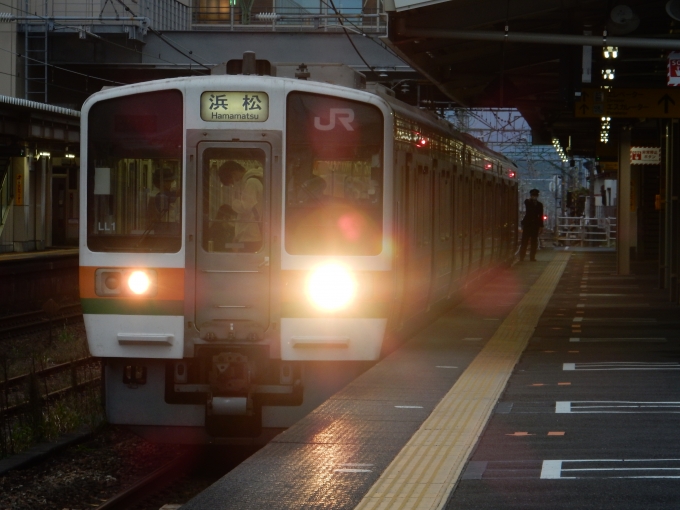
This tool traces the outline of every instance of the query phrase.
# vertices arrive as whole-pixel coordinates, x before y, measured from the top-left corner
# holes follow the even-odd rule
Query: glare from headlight
[[[317,307],[327,311],[335,311],[345,307],[352,302],[356,294],[356,282],[350,271],[346,268],[337,264],[328,264],[315,269],[311,274],[307,284],[307,292],[310,299]]]
[[[128,286],[132,292],[139,295],[147,292],[151,284],[149,276],[143,271],[138,270],[131,273],[128,279]]]

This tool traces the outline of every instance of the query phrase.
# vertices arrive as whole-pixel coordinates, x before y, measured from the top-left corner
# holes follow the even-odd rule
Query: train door
[[[471,269],[475,270],[479,268],[481,264],[483,244],[484,207],[483,189],[482,180],[477,177],[473,177],[471,182],[473,202],[472,207],[472,212],[471,248],[471,259],[470,263]]]
[[[393,243],[395,247],[394,290],[394,301],[390,318],[390,324],[394,324],[395,329],[401,328],[405,319],[402,309],[405,299],[407,254],[409,250],[409,239],[407,205],[409,201],[406,196],[410,187],[405,182],[410,177],[407,170],[411,155],[400,151],[395,151],[394,159],[395,163],[395,197],[397,197],[394,213],[394,220]]]
[[[433,205],[430,167],[427,159],[413,161],[407,168],[407,229],[409,241],[407,248],[407,270],[404,313],[406,317],[417,314],[426,308],[429,296],[432,273],[432,213]]]
[[[486,264],[490,263],[493,258],[495,227],[495,216],[496,204],[494,195],[493,178],[487,176],[484,185],[484,211],[483,230],[484,234],[483,259]]]
[[[271,147],[268,143],[235,142],[231,143],[205,142],[198,145],[198,159],[201,171],[197,172],[197,233],[198,237],[196,259],[196,321],[202,335],[239,340],[256,340],[262,338],[269,324],[270,286],[269,256],[270,246],[269,234]]]
[[[433,258],[433,283],[430,301],[435,302],[448,296],[452,268],[452,198],[451,194],[452,184],[452,173],[448,164],[438,165],[438,160],[433,160],[434,196],[434,213]]]

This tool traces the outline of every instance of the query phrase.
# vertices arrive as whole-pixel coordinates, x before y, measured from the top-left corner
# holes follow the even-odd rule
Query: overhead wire
[[[53,83],[49,86],[77,93],[87,97],[91,94],[90,93],[80,90],[69,87],[64,86],[57,84]],[[0,71],[0,74],[13,77],[18,78],[19,76],[13,73],[11,73]]]
[[[354,23],[342,13],[337,10],[331,0],[331,5],[325,0],[321,0],[322,3],[328,7],[331,7],[335,12],[338,17],[343,19],[355,29],[357,33],[368,39],[372,42],[376,44],[389,53],[393,56],[397,58],[410,67],[409,63],[405,61],[402,57],[393,50],[383,43],[381,41],[377,40]]]
[[[0,51],[3,51],[25,59],[40,63],[56,69],[74,74],[88,78],[90,78],[110,83],[117,85],[126,85],[129,83],[122,82],[94,76],[68,69],[36,59],[20,53],[0,47]]]
[[[173,43],[169,40],[160,32],[155,29],[150,25],[147,29],[160,38],[164,42],[171,47],[188,59],[206,69],[206,70],[210,70],[211,68],[200,62],[196,60],[191,56],[184,52]],[[116,0],[121,4],[125,10],[134,16],[137,16],[124,2],[123,0]]]

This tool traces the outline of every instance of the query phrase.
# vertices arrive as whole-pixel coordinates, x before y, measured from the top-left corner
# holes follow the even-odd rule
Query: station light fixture
[[[602,70],[603,79],[608,80],[614,80],[615,76],[615,70],[612,68],[608,68]]]
[[[611,117],[602,116],[601,119],[600,142],[604,143],[608,143],[609,139],[609,134],[611,127]]]
[[[612,46],[607,46],[603,47],[603,55],[605,59],[616,59],[618,56],[618,47]]]
[[[559,156],[562,161],[563,162],[567,162],[568,158],[561,145],[558,139],[557,138],[553,138],[552,142],[555,149]]]

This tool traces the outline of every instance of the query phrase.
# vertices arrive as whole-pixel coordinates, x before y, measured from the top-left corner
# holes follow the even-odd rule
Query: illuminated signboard
[[[200,109],[201,118],[205,121],[220,122],[263,122],[268,119],[269,109],[268,95],[264,92],[238,91],[206,91],[201,94]]]

